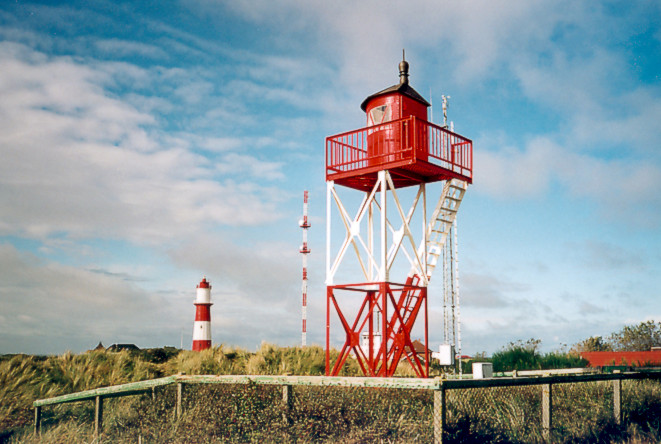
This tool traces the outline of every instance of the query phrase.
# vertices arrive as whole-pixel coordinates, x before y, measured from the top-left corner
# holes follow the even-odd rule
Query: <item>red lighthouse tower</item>
[[[205,276],[197,286],[196,299],[194,304],[196,308],[193,336],[192,351],[199,351],[207,349],[211,347],[210,307],[212,305],[210,297],[211,287]]]
[[[391,377],[401,360],[406,360],[419,377],[428,377],[430,356],[426,352],[421,355],[414,348],[411,335],[416,320],[421,313],[424,319],[424,346],[428,351],[427,286],[468,185],[472,180],[472,141],[427,121],[428,102],[409,85],[409,64],[403,59],[399,66],[400,83],[367,97],[360,107],[366,112],[367,127],[326,138],[327,222],[326,284],[327,288],[326,347],[326,375],[338,375],[349,355],[353,354],[365,375]],[[344,343],[336,360],[330,360],[331,320],[338,321],[344,333]],[[361,193],[360,203],[353,218],[341,197],[341,192]],[[440,195],[432,213],[427,212],[428,184],[437,182],[441,185]],[[338,240],[332,239],[333,220],[339,220],[343,233]],[[406,266],[400,278],[394,278],[394,271]],[[410,208],[402,207],[406,197],[410,200]]]

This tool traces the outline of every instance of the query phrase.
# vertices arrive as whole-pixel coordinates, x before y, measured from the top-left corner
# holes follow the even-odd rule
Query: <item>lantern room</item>
[[[455,178],[472,182],[472,141],[426,120],[429,104],[409,83],[409,64],[403,59],[399,64],[399,83],[369,96],[361,103],[361,108],[366,114],[367,127],[326,138],[326,180],[348,187],[365,191],[371,189],[376,181],[378,170],[390,170],[396,187],[403,187]]]

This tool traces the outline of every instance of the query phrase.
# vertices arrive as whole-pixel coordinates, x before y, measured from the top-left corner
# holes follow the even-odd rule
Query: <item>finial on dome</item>
[[[403,58],[401,62],[399,64],[399,68],[400,84],[408,84],[408,77],[409,65],[407,61],[405,59],[405,51],[403,48]]]

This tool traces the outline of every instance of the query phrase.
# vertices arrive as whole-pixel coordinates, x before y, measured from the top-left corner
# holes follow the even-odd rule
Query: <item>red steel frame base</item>
[[[416,285],[419,277],[415,276],[408,279],[406,284],[383,282],[327,286],[326,353],[326,376],[338,376],[350,353],[354,355],[365,376],[378,377],[392,377],[400,361],[406,359],[418,377],[425,378],[429,376],[427,288]],[[336,360],[331,367],[330,352],[330,332],[331,306],[335,310],[346,333],[346,340]],[[349,292],[363,296],[362,303],[355,318],[350,325],[335,296],[340,292]],[[411,338],[411,331],[419,312],[424,307],[424,354],[422,359],[414,349]],[[360,336],[363,331],[369,332],[369,344],[367,352],[361,348]],[[374,334],[378,330],[381,334],[381,346],[375,354],[374,345]],[[377,327],[373,317],[378,312],[381,316],[381,325]]]

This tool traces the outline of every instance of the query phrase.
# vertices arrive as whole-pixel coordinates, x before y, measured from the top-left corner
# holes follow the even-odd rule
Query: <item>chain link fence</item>
[[[424,380],[419,387],[365,386],[367,380],[374,381],[378,378],[335,378],[336,384],[328,385],[322,376],[315,380],[319,384],[301,383],[301,377],[282,385],[283,377],[271,380],[265,377],[260,381],[210,383],[178,382],[153,387],[136,396],[108,395],[102,409],[103,421],[97,430],[99,442],[242,442],[335,442],[352,443],[375,442],[499,442],[506,443],[555,442],[610,442],[627,438],[628,424],[637,423],[645,431],[661,436],[661,386],[658,373],[654,378],[598,380],[559,380],[554,382],[547,378],[510,378],[483,380]],[[96,413],[90,402],[56,406],[40,413],[41,434],[53,429],[62,421],[73,421],[90,430]],[[622,422],[616,413],[616,384],[621,381]],[[548,425],[544,422],[544,410],[550,407],[550,413]],[[549,397],[545,399],[544,386],[550,386]]]
[[[524,440],[541,436],[541,412],[542,392],[539,386],[515,386],[507,387],[467,388],[466,389],[448,390],[446,394],[446,440],[454,441],[469,437],[482,438],[486,441],[496,441],[506,438],[514,440]]]

